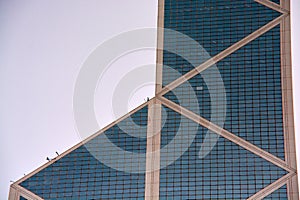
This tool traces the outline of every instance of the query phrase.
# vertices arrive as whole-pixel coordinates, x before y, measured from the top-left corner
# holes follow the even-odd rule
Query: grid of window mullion
[[[173,29],[184,33],[194,39],[207,50],[210,55],[213,56],[231,45],[270,21],[280,14],[259,4],[253,1],[248,1],[244,2],[240,1],[205,1],[205,5],[202,1],[184,2],[176,2],[169,0],[165,1],[165,28]],[[163,73],[163,82],[166,84],[173,80],[169,77],[174,74],[168,74],[168,70],[164,70]],[[176,42],[176,38],[165,37],[165,42],[172,43]],[[179,68],[170,64],[170,67],[180,71]]]
[[[116,152],[109,148],[102,138],[105,134],[116,145],[131,151],[140,152],[145,152],[146,148],[146,141],[144,129],[132,128],[127,119],[119,122],[126,126],[129,132],[133,132],[143,138],[135,138],[123,132],[117,124],[98,136],[94,138],[85,144],[79,147],[20,184],[26,188],[45,199],[121,199],[136,199],[144,197],[145,181],[145,173],[135,174],[131,174],[108,167],[101,162],[101,159],[107,159],[118,163],[115,156],[119,156]],[[130,116],[134,123],[140,125],[147,126],[148,114],[148,107],[145,107]],[[128,163],[127,167],[143,167],[145,163],[141,164],[137,159]],[[104,156],[99,160],[96,159],[97,152],[105,152]],[[120,162],[122,165],[124,162]]]
[[[224,138],[220,138],[217,144],[207,157],[200,159],[198,157],[199,148],[207,129],[200,128],[195,141],[183,155],[171,165],[166,168],[160,170],[160,197],[163,199],[173,198],[190,199],[204,198],[208,199],[212,198],[235,199],[244,199],[260,190],[274,181],[278,178],[283,176],[286,172],[261,158],[247,151],[235,144],[230,142]],[[169,141],[175,137],[174,130],[178,130],[179,123],[183,126],[193,126],[192,122],[185,119],[173,111],[166,109],[168,118],[162,130],[162,141]],[[175,148],[183,148],[179,140]],[[161,160],[167,159],[167,156],[162,155]],[[172,153],[176,149],[167,149]],[[188,134],[191,132],[187,131],[184,133]],[[164,147],[165,143],[161,146]]]

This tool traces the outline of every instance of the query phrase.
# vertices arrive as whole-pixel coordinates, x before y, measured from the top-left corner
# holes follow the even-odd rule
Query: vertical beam
[[[145,200],[159,200],[159,191],[160,159],[160,146],[161,132],[160,134],[161,126],[161,105],[160,101],[155,98],[150,101],[148,109],[148,115],[147,138],[147,145],[146,162],[146,166],[145,189]]]
[[[297,169],[296,154],[295,136],[294,123],[293,98],[292,87],[292,74],[291,41],[291,35],[290,14],[284,18],[281,23],[281,66],[282,88],[283,110],[283,117],[285,148],[285,159],[287,164],[292,168]],[[299,199],[298,184],[297,176],[292,177],[287,183],[288,198],[292,200]],[[281,0],[281,7],[286,10],[290,12],[290,0]]]
[[[161,135],[160,131],[161,127],[161,105],[160,101],[155,98],[150,101],[148,115],[147,143],[146,165],[145,190],[145,200],[159,200],[159,187],[160,163],[160,143]],[[158,7],[157,30],[157,39],[156,62],[156,71],[155,92],[156,96],[162,89],[163,51],[163,46],[164,30],[163,32],[164,24],[164,0],[158,0]]]
[[[10,188],[8,200],[19,200],[20,196],[18,192],[15,188],[11,186]]]
[[[164,24],[164,0],[158,0],[158,10],[157,29],[157,43],[156,60],[156,83],[155,94],[158,94],[162,89],[162,76],[163,58],[163,46],[164,30],[163,32]]]

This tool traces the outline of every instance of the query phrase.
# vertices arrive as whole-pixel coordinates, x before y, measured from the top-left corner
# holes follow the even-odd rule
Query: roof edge
[[[146,106],[150,105],[148,104],[156,97],[153,97],[148,101],[140,105],[121,117],[109,124],[100,130],[96,132],[82,141],[78,143],[72,147],[68,149],[61,154],[54,158],[50,161],[44,164],[36,169],[30,173],[21,178],[12,184],[11,183],[11,187],[17,185],[21,187],[19,184],[25,180],[31,177],[39,172],[62,158],[66,155],[70,153],[74,150],[96,137],[107,130],[121,121],[125,119],[131,115],[135,113]]]

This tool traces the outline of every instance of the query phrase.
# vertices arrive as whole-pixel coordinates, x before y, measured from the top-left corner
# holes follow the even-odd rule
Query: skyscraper
[[[116,121],[12,185],[10,191],[10,199],[234,199],[299,199],[298,189],[293,114],[290,33],[290,7],[289,0],[191,0],[187,1],[159,0],[158,19],[158,39],[156,81],[156,96]]]

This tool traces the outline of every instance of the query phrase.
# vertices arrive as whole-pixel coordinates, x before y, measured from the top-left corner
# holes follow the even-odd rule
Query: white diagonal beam
[[[271,194],[275,191],[281,187],[285,184],[286,184],[288,180],[295,176],[295,173],[291,172],[287,174],[271,184],[259,191],[255,194],[248,198],[248,200],[260,200],[267,196]]]
[[[284,14],[265,25],[249,35],[244,38],[231,46],[215,56],[206,61],[202,64],[185,74],[172,82],[163,88],[157,95],[163,95],[172,90],[186,81],[213,65],[224,58],[236,51],[247,44],[265,33],[280,24],[280,22],[289,14]]]
[[[199,124],[229,140],[240,146],[253,153],[259,156],[285,170],[289,172],[295,172],[296,170],[287,165],[286,162],[258,147],[228,131],[203,118],[200,116],[185,108],[165,98],[166,97],[159,96],[158,99],[166,106],[181,114]]]
[[[271,1],[267,0],[255,0],[256,2],[261,4],[274,10],[284,14],[288,13],[290,12],[279,5]]]

